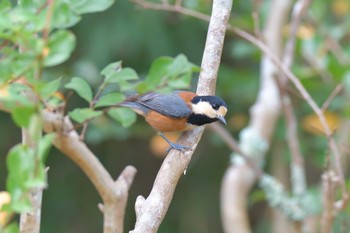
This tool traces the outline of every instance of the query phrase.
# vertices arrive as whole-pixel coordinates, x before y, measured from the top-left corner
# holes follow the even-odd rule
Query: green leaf
[[[191,71],[191,68],[192,66],[188,61],[187,57],[182,54],[180,54],[174,58],[171,64],[168,69],[168,71],[170,76],[177,76],[185,72],[187,72]]]
[[[181,78],[170,80],[169,79],[168,85],[173,89],[186,89],[190,87],[191,81],[192,76],[191,73],[187,72],[181,76]]]
[[[170,65],[173,60],[171,57],[161,57],[157,59],[152,63],[149,73],[144,82],[151,89],[152,89],[158,85],[162,83],[161,82],[168,74],[168,70]]]
[[[105,82],[108,83],[119,83],[123,81],[133,80],[137,80],[138,79],[138,75],[137,74],[133,69],[129,68],[124,68],[119,71],[117,70],[111,70],[106,77]]]
[[[45,2],[45,0],[22,0],[18,1],[19,6],[24,9],[28,11],[35,11],[33,12],[37,11],[40,6],[42,6]]]
[[[101,111],[95,111],[90,108],[77,108],[67,114],[74,120],[79,123],[82,123],[88,120],[98,116],[102,115],[103,112]]]
[[[61,78],[58,78],[54,80],[49,82],[44,81],[40,81],[34,85],[36,90],[40,95],[44,99],[49,97],[53,95],[59,88],[61,83]]]
[[[52,134],[47,134],[41,138],[40,142],[39,140],[38,150],[38,154],[41,161],[43,163],[45,162],[50,150],[52,146],[53,139],[55,138],[55,133],[50,133]]]
[[[122,61],[116,61],[118,62],[114,62],[107,65],[106,67],[102,69],[101,74],[102,75],[106,76],[112,71],[116,71],[121,70],[122,66]]]
[[[80,14],[88,13],[97,12],[103,11],[110,7],[114,2],[113,0],[70,0],[70,3],[76,11],[77,12]]]
[[[77,13],[70,3],[63,1],[56,1],[55,4],[55,8],[54,13],[52,19],[52,27],[55,28],[67,28],[72,26],[76,24],[80,21],[81,18]]]
[[[32,178],[27,180],[25,184],[28,189],[26,190],[27,192],[27,194],[30,190],[30,188],[33,188],[38,187],[43,188],[45,187],[47,182],[46,177],[46,173],[44,165],[41,163],[37,163],[34,171],[33,172]]]
[[[69,58],[71,54],[75,47],[76,42],[74,34],[69,31],[65,30],[59,30],[55,32],[49,37],[48,45],[49,53],[47,57],[45,57],[45,66],[54,66],[64,62],[65,61]]]
[[[4,230],[3,229],[3,233],[19,233],[19,229],[18,224],[14,222],[15,223],[12,223],[6,226]]]
[[[7,189],[11,196],[11,202],[10,206],[14,211],[19,212],[25,211],[30,209],[30,203],[28,197],[30,189],[36,187],[43,187],[46,183],[46,175],[42,173],[43,165],[39,163],[35,158],[34,150],[23,144],[18,144],[9,151],[7,158],[7,167],[9,171],[6,184]]]
[[[98,107],[109,106],[114,105],[121,102],[124,98],[124,95],[120,93],[110,93],[100,97],[94,107]]]
[[[0,0],[0,12],[3,12],[8,10],[11,9],[11,2],[8,0]]]
[[[187,57],[181,54],[174,58],[168,57],[161,57],[155,60],[152,64],[148,75],[144,82],[137,85],[137,90],[141,92],[146,92],[163,86],[168,83],[171,87],[176,89],[179,88],[188,88],[189,86],[193,71],[197,71],[200,69],[189,61],[188,61]]]
[[[11,116],[14,121],[19,127],[23,127],[27,128],[29,126],[30,120],[34,113],[35,113],[35,109],[34,105],[23,105],[25,106],[20,106],[15,108],[12,112]]]
[[[110,79],[110,76],[112,76],[117,72],[119,72],[122,68],[122,63],[121,61],[117,61],[117,62],[112,63],[108,65],[101,71],[101,75],[105,76],[105,80],[108,79]]]
[[[65,85],[65,88],[74,90],[79,96],[88,102],[90,102],[92,99],[92,91],[90,86],[83,78],[77,77],[73,77],[69,83]]]
[[[126,108],[114,108],[110,110],[109,109],[108,114],[109,116],[122,124],[123,127],[128,127],[133,124],[136,120],[136,113],[130,109]]]
[[[41,115],[41,114],[36,113],[35,115],[34,113],[30,119],[30,123],[28,129],[29,134],[32,141],[36,142],[40,140],[42,136],[42,132],[43,124],[44,124],[43,119]]]

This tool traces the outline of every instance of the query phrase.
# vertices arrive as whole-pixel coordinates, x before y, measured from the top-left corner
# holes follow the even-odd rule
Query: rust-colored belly
[[[179,131],[183,131],[187,130],[188,125],[187,122],[187,118],[176,118],[178,119],[168,117],[160,114],[154,111],[150,111],[145,118],[148,123],[154,128],[159,131],[164,132]]]

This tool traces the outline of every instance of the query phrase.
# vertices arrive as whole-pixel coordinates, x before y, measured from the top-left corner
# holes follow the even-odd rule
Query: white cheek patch
[[[196,114],[200,114],[205,115],[211,118],[216,118],[217,114],[217,113],[208,102],[205,102],[201,101],[195,104],[192,104],[192,111]]]

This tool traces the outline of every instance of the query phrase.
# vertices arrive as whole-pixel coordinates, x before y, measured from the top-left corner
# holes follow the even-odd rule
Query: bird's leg
[[[172,142],[161,132],[159,132],[160,136],[165,140],[167,141],[170,146],[167,151],[168,152],[172,149],[178,150],[182,152],[186,151],[187,150],[192,150],[192,148],[185,146],[177,144]]]

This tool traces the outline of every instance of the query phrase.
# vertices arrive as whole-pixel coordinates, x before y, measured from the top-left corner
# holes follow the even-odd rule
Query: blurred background
[[[71,58],[61,66],[48,69],[45,75],[49,77],[62,77],[66,81],[75,76],[85,77],[91,85],[96,87],[101,83],[100,70],[111,62],[122,60],[124,65],[135,69],[141,77],[146,75],[153,60],[161,56],[175,56],[181,53],[185,54],[191,62],[200,66],[206,35],[208,23],[181,14],[141,9],[127,0],[117,0],[113,6],[104,12],[85,15],[80,23],[71,29],[77,37],[77,46]],[[314,0],[307,17],[298,34],[295,64],[292,69],[310,92],[318,104],[322,104],[338,83],[350,81],[350,13],[350,2],[346,0],[334,0],[330,1]],[[161,233],[205,233],[222,232],[220,216],[220,185],[223,174],[230,161],[230,149],[211,131],[207,128],[185,175],[180,180],[175,192],[173,201],[159,231]],[[139,117],[137,123],[129,128],[125,128],[106,118],[100,117],[89,125],[86,140],[91,149],[115,178],[126,165],[134,165],[138,171],[130,192],[125,221],[125,231],[133,228],[135,222],[134,203],[138,195],[148,195],[165,154],[152,149],[152,141],[156,133]],[[96,206],[101,201],[95,189],[79,168],[56,149],[52,149],[47,162],[49,168],[48,177],[48,188],[44,191],[42,215],[42,232],[59,233],[85,233],[100,232],[102,227],[102,215]],[[261,53],[257,48],[234,34],[227,33],[217,87],[217,94],[225,100],[229,107],[227,129],[238,139],[238,133],[249,122],[249,109],[255,100],[259,85],[259,70]],[[299,134],[308,170],[308,184],[317,187],[326,160],[325,138],[320,131],[320,125],[310,109],[296,93],[292,95],[300,128]],[[259,4],[260,23],[263,27],[267,15],[274,12],[269,7],[270,1],[253,1],[235,0],[232,11],[231,24],[250,32],[254,32],[253,9]],[[284,123],[282,119],[276,129],[265,166],[267,172],[274,171],[276,167],[285,168],[277,175],[282,178],[288,175],[290,157],[286,146]],[[0,112],[0,190],[4,190],[6,177],[5,155],[12,146],[20,141],[20,132],[7,114]],[[254,232],[271,232],[263,193],[256,187],[250,198],[251,219]],[[346,93],[335,98],[329,108],[328,120],[336,128],[349,114],[349,106]],[[184,5],[200,12],[210,13],[211,1],[205,0],[185,0]],[[68,109],[86,104],[74,94],[68,101]],[[192,91],[196,89],[197,76],[193,80]],[[289,32],[287,25],[282,33],[287,37]],[[345,151],[350,149],[344,146]]]

